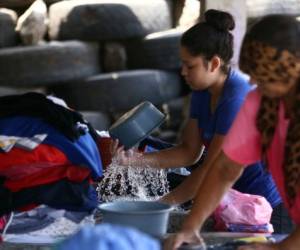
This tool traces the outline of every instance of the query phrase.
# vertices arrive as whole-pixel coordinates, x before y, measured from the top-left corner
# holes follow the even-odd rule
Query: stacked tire
[[[160,107],[166,103],[185,94],[183,82],[180,76],[179,41],[183,30],[172,30],[172,24],[171,7],[172,1],[168,0],[145,1],[135,0],[44,0],[48,6],[48,33],[44,42],[33,46],[22,46],[20,39],[15,31],[16,21],[13,14],[0,13],[0,29],[4,30],[7,37],[0,40],[0,85],[3,89],[3,94],[11,93],[13,89],[18,93],[28,90],[44,89],[46,93],[54,94],[64,99],[73,108],[87,112],[93,121],[102,120],[105,128],[119,115],[143,101],[147,100]],[[22,1],[3,1],[1,6],[19,9],[27,7],[35,1],[31,0]]]
[[[273,1],[267,0],[247,0],[246,2],[247,6],[247,10],[248,24],[250,25],[254,22],[259,18],[265,15],[272,14],[290,14],[295,16],[299,16],[300,12],[300,4],[299,0],[271,0]]]

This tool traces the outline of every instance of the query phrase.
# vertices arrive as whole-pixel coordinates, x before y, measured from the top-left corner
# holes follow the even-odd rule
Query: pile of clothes
[[[81,114],[70,109],[59,99],[53,98],[37,93],[27,93],[25,94],[0,97],[0,212],[0,216],[4,216],[13,211],[26,211],[43,204],[47,205],[53,208],[74,211],[89,212],[97,207],[97,193],[92,183],[102,177],[102,165],[97,143],[97,133],[83,118]]]

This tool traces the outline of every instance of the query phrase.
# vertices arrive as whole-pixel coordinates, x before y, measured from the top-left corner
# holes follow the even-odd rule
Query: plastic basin
[[[109,132],[110,136],[114,139],[118,139],[125,149],[128,149],[134,146],[147,137],[153,130],[161,125],[165,118],[165,115],[159,110],[150,102],[146,101],[138,105],[126,113],[122,116],[109,128]]]
[[[98,206],[103,216],[103,223],[109,223],[116,224],[133,227],[153,236],[160,238],[166,234],[167,228],[168,223],[169,213],[172,209],[170,205],[157,202],[141,201],[114,201],[116,202],[104,203]]]

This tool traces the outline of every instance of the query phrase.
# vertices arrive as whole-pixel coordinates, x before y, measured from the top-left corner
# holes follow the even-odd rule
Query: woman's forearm
[[[171,192],[166,195],[162,197],[161,201],[164,202],[174,205],[176,205],[181,204],[190,200],[194,198],[195,197],[203,178],[206,173],[206,169],[205,166],[201,166],[194,170],[182,183]]]
[[[172,204],[180,204],[195,198],[196,194],[213,162],[214,163],[218,156],[221,152],[221,148],[224,140],[224,136],[220,135],[215,135],[208,150],[207,154],[203,163],[194,170],[189,177],[184,180],[185,181],[170,193],[163,198],[162,201]]]
[[[193,207],[190,213],[187,217],[183,225],[183,230],[196,230],[201,228],[204,222],[211,214],[219,204],[222,198],[229,189],[239,177],[243,171],[243,167],[233,162],[229,159],[222,153],[221,153],[208,171],[199,189],[194,202]]]
[[[183,131],[180,142],[177,146],[157,152],[149,153],[144,154],[144,160],[146,165],[156,168],[169,168],[184,167],[196,163],[200,157],[202,153],[203,143],[200,136],[197,119],[189,119]]]
[[[196,149],[192,150],[188,147],[182,144],[181,144],[168,149],[161,150],[156,152],[146,153],[145,152],[141,158],[141,159],[144,166],[149,166],[154,168],[158,168],[162,169],[167,168],[174,168],[183,167],[194,164],[200,157],[202,153],[201,147]]]

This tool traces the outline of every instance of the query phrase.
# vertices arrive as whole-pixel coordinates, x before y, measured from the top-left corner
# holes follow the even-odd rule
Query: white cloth
[[[7,153],[8,152],[14,147],[16,147],[21,148],[26,150],[31,151],[41,144],[46,138],[47,136],[47,134],[38,134],[31,137],[20,137],[12,136],[0,135],[0,147],[3,151]]]

